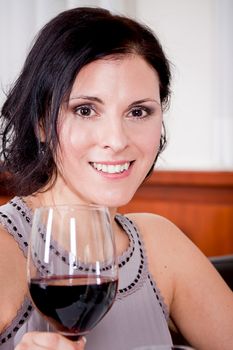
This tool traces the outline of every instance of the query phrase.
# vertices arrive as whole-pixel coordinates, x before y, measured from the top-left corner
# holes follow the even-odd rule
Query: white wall
[[[173,94],[170,112],[165,117],[168,126],[169,138],[169,145],[163,156],[164,160],[160,162],[161,166],[172,168],[213,169],[233,169],[233,111],[232,107],[233,91],[233,76],[232,60],[233,42],[232,38],[233,30],[233,0],[147,0],[146,2],[138,1],[137,16],[154,28],[164,45],[166,51],[173,65]]]
[[[172,64],[173,79],[171,108],[165,115],[165,120],[168,130],[169,144],[159,163],[160,168],[173,169],[220,169],[224,170],[233,169],[233,111],[232,105],[233,95],[233,68],[231,63],[233,50],[233,0],[85,0],[0,0],[0,84],[5,89],[16,78],[29,47],[32,39],[40,27],[59,12],[72,7],[86,5],[100,5],[113,11],[132,16],[149,25],[157,33]],[[4,96],[1,92],[0,102],[4,101]]]

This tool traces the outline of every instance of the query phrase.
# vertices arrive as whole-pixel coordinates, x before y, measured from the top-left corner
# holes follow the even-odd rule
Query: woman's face
[[[63,202],[84,202],[102,204],[112,208],[124,205],[130,200],[150,169],[158,151],[162,121],[158,77],[156,73],[141,57],[134,55],[118,58],[102,59],[86,65],[77,76],[69,98],[68,104],[64,103],[59,115],[58,130],[60,144],[58,149],[57,156],[58,177],[54,188],[55,192],[61,196]]]

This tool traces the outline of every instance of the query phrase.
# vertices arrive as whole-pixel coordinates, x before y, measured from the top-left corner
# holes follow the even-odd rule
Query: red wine
[[[115,298],[117,290],[117,280],[105,277],[87,276],[58,276],[54,277],[37,279],[32,279],[29,285],[29,288],[32,300],[36,307],[60,333],[71,338],[86,333],[94,327],[98,323],[111,307]]]

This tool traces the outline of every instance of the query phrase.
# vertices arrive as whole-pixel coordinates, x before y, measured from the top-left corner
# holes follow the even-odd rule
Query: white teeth
[[[107,172],[107,165],[102,165],[102,169],[99,170],[102,170],[103,172]]]
[[[128,170],[129,166],[130,166],[130,162],[125,162],[127,163],[114,165],[109,165],[97,163],[92,163],[93,167],[99,171],[112,174],[117,173],[121,173],[126,170]]]

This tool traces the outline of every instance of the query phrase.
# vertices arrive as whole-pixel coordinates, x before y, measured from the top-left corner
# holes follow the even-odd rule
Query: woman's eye
[[[91,117],[95,115],[95,112],[91,106],[85,105],[81,105],[83,106],[79,106],[75,108],[75,113],[81,117],[88,118],[86,117]]]
[[[145,107],[136,107],[134,108],[130,111],[128,115],[129,115],[129,117],[141,119],[146,117],[150,115],[152,112],[149,108]]]

